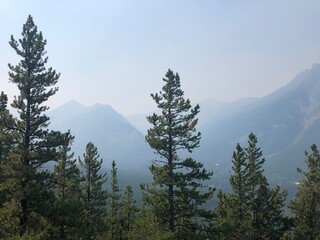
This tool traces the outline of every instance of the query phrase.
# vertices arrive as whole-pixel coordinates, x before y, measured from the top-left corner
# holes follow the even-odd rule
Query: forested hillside
[[[201,147],[201,134],[198,129],[200,105],[194,105],[185,97],[179,74],[169,69],[162,80],[163,88],[150,96],[159,110],[146,118],[150,126],[145,137],[152,155],[148,167],[136,162],[153,176],[150,182],[141,182],[140,189],[134,189],[129,185],[123,188],[119,186],[117,158],[109,162],[110,170],[106,171],[100,152],[109,151],[117,146],[142,140],[139,133],[109,106],[96,105],[87,110],[76,104],[70,104],[70,116],[55,114],[62,122],[77,116],[79,122],[73,122],[76,132],[58,129],[59,119],[55,119],[57,126],[50,125],[47,102],[58,90],[57,85],[60,74],[48,65],[45,39],[30,15],[24,25],[21,38],[17,40],[12,35],[9,43],[19,59],[19,63],[9,63],[9,81],[19,90],[10,106],[18,113],[14,115],[8,108],[8,96],[2,91],[0,97],[0,239],[171,239],[253,239],[320,239],[320,155],[316,145],[312,144],[305,154],[305,166],[298,170],[302,180],[297,183],[297,195],[287,204],[287,189],[271,185],[264,171],[265,161],[263,150],[267,140],[277,137],[271,127],[269,133],[262,136],[261,145],[254,131],[259,130],[257,118],[259,110],[266,114],[265,123],[274,125],[271,110],[278,111],[271,99],[281,104],[289,92],[285,89],[280,91],[272,98],[266,98],[250,106],[257,114],[235,115],[243,122],[252,123],[242,130],[235,126],[218,129],[223,132],[241,131],[239,142],[233,142],[229,166],[231,191],[226,191],[207,184],[216,178],[201,158],[195,158],[194,152]],[[288,107],[297,103],[301,108],[299,121],[304,120],[301,134],[291,133],[297,145],[307,134],[318,120],[318,100],[315,89],[305,85],[305,92],[312,91],[313,95],[309,99],[303,94],[290,99]],[[105,128],[99,130],[106,135],[96,143],[90,140],[80,145],[83,149],[79,157],[71,151],[74,140],[82,134],[89,135],[91,130],[100,125],[99,121],[105,121]],[[285,120],[286,126],[277,118],[277,128],[289,128],[297,122],[291,118],[293,109],[289,108],[280,114],[293,121]],[[97,122],[86,119],[86,111],[94,115],[113,116],[112,121],[107,117],[98,118]],[[216,127],[208,126],[208,132],[219,141]],[[138,203],[134,197],[134,191],[142,192],[142,201]],[[296,80],[289,88],[294,92],[302,85]],[[312,101],[314,108],[308,110],[303,103]],[[128,161],[137,161],[137,156],[127,156]],[[319,72],[319,66],[315,65],[310,73]],[[113,131],[121,132],[122,137],[118,139]],[[267,150],[272,147],[284,147],[269,143]],[[80,119],[87,124],[80,125]],[[231,116],[229,111],[225,119]],[[119,167],[125,167],[123,162]],[[212,206],[214,200],[217,204]]]

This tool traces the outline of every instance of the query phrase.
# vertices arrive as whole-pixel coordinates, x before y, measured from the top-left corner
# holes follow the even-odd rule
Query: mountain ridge
[[[200,143],[200,147],[191,155],[203,163],[208,170],[216,172],[218,179],[221,174],[227,176],[231,166],[231,157],[237,143],[245,147],[248,134],[253,131],[258,137],[258,145],[261,149],[266,160],[265,167],[267,173],[271,176],[282,176],[286,181],[297,179],[296,167],[304,167],[304,153],[312,143],[320,144],[320,140],[317,133],[320,132],[320,64],[315,64],[311,67],[297,74],[288,84],[261,98],[249,98],[227,103],[211,100],[200,103],[199,125],[197,129],[203,134]],[[135,124],[129,116],[125,117],[116,111],[109,105],[97,104],[85,107],[74,100],[65,105],[65,110],[52,110],[52,121],[54,129],[63,130],[70,129],[72,134],[76,135],[77,149],[84,151],[84,146],[87,141],[92,141],[97,145],[102,157],[119,162],[119,168],[130,169],[131,165],[137,169],[144,169],[147,173],[147,168],[155,157],[145,140],[146,129],[150,127],[144,115],[139,115],[139,118]],[[58,121],[60,114],[64,121]],[[141,127],[136,127],[139,122]],[[273,179],[278,182],[278,177]]]
[[[49,112],[48,115],[51,119],[51,128],[62,131],[70,130],[71,134],[75,136],[75,140],[72,149],[77,156],[82,156],[85,150],[85,147],[88,142],[92,142],[96,145],[101,156],[105,160],[104,167],[109,169],[112,160],[116,160],[118,167],[125,167],[130,165],[133,168],[147,167],[149,163],[148,160],[151,156],[151,152],[145,143],[144,136],[132,126],[130,122],[119,113],[113,109],[110,105],[96,104],[86,107],[74,100],[73,100]],[[76,106],[76,112],[70,111],[70,107],[73,107]],[[129,164],[128,162],[128,158],[135,163]],[[59,119],[59,115],[63,115],[63,119]]]
[[[213,155],[215,149],[218,153],[218,163],[223,163],[228,162],[227,166],[230,167],[231,161],[231,154],[235,147],[236,143],[240,142],[245,145],[247,136],[250,132],[254,132],[258,136],[259,145],[263,151],[266,159],[266,166],[274,171],[278,171],[280,165],[286,167],[294,172],[297,167],[303,166],[303,155],[312,143],[320,143],[314,131],[310,131],[302,125],[308,118],[305,109],[313,107],[309,112],[310,124],[309,128],[320,130],[319,114],[320,110],[320,73],[320,64],[315,64],[310,68],[296,75],[296,77],[285,86],[258,100],[245,110],[228,117],[217,123],[205,126],[200,130],[205,133],[203,137],[204,146],[202,157],[206,158],[206,155]],[[209,138],[211,136],[224,136],[222,141],[216,142]],[[229,157],[221,151],[230,152]],[[292,158],[291,161],[287,159],[286,155]],[[211,162],[207,158],[206,162]]]

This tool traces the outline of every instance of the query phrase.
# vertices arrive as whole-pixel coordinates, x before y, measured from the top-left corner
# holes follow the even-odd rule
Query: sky
[[[198,103],[204,100],[213,99],[220,101],[232,101],[246,97],[262,97],[285,85],[300,72],[320,62],[320,0],[270,0],[266,1],[248,0],[129,0],[27,0],[0,0],[0,91],[4,91],[11,99],[18,93],[15,84],[9,83],[8,72],[8,63],[15,65],[20,60],[8,43],[12,34],[16,40],[21,37],[22,27],[30,13],[47,42],[46,48],[49,59],[47,66],[51,67],[62,74],[58,83],[59,91],[46,102],[53,108],[57,107],[71,100],[76,100],[87,106],[97,103],[108,104],[125,116],[136,113],[148,113],[157,107],[149,94],[159,92],[163,85],[162,79],[169,68],[180,74],[182,89],[192,103]]]

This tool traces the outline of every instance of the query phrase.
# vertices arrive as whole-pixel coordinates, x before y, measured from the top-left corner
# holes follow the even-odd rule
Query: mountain
[[[86,107],[75,101],[71,101],[49,112],[48,115],[51,120],[51,128],[63,131],[70,130],[75,137],[75,141],[72,148],[76,155],[76,156],[80,156],[84,153],[86,144],[91,141],[96,145],[101,156],[104,160],[104,167],[110,168],[112,160],[115,160],[119,168],[133,169],[132,168],[138,169],[142,168],[146,169],[152,157],[152,153],[145,142],[144,136],[135,128],[131,125],[127,119],[117,112],[109,105],[96,104],[90,107]]]
[[[258,138],[258,145],[262,150],[266,161],[264,166],[266,174],[269,178],[271,183],[283,183],[288,185],[300,179],[295,168],[304,166],[304,154],[305,150],[309,151],[309,146],[314,143],[320,146],[320,64],[315,64],[310,68],[300,73],[288,84],[269,95],[262,98],[251,98],[225,103],[212,100],[208,100],[200,103],[199,125],[197,129],[202,133],[202,137],[199,148],[195,150],[192,156],[197,160],[203,162],[207,169],[214,172],[213,183],[217,186],[226,186],[231,168],[231,156],[238,141],[243,147],[247,146],[247,138],[250,132],[254,132]],[[111,106],[98,104],[90,107],[86,107],[76,102],[72,101],[50,112],[52,128],[64,131],[70,129],[75,138],[74,149],[76,155],[82,155],[86,144],[90,141],[94,142],[105,161],[105,166],[110,168],[111,160],[116,160],[120,171],[129,171],[133,168],[140,169],[142,174],[133,174],[137,181],[149,173],[147,169],[154,156],[144,138],[145,133],[149,126],[143,114],[130,116],[127,119],[115,111]]]
[[[266,160],[265,165],[266,172],[271,176],[278,175],[293,179],[297,177],[296,170],[297,167],[304,167],[304,151],[309,150],[309,146],[314,143],[320,146],[320,140],[319,136],[320,128],[320,64],[315,64],[310,68],[297,75],[290,83],[269,95],[262,98],[218,120],[212,121],[208,121],[198,128],[202,133],[201,150],[196,156],[202,159],[210,169],[218,165],[222,172],[226,172],[226,168],[230,170],[232,153],[235,147],[238,142],[246,146],[247,137],[250,132],[254,132],[258,138],[259,144],[264,154]]]
[[[74,100],[73,100],[66,103],[61,106],[50,111],[49,111],[48,115],[49,115],[51,121],[51,125],[64,128],[65,129],[64,123],[70,121],[75,118],[79,115],[86,112],[88,108],[84,106],[78,102]]]

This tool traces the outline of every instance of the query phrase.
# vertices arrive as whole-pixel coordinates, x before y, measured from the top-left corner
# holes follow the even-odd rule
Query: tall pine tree
[[[295,239],[299,239],[314,240],[320,238],[320,155],[317,146],[313,144],[311,147],[311,153],[305,152],[306,158],[307,169],[305,172],[298,168],[299,173],[303,173],[303,177],[300,182],[299,189],[295,197],[291,202],[289,206],[294,214],[295,216],[294,222],[295,227],[294,229]]]
[[[51,68],[45,68],[48,60],[45,49],[46,41],[38,30],[30,15],[23,27],[22,38],[17,41],[11,35],[10,45],[21,59],[21,60],[16,66],[9,64],[9,81],[17,85],[19,91],[19,95],[15,97],[11,107],[16,109],[19,115],[12,124],[5,125],[7,129],[14,137],[14,157],[11,158],[12,164],[10,181],[16,181],[18,185],[19,193],[14,196],[20,204],[19,219],[19,230],[21,237],[28,231],[32,231],[36,228],[41,228],[40,222],[43,222],[46,211],[45,203],[49,197],[50,191],[48,191],[50,175],[47,171],[40,170],[42,165],[57,158],[56,147],[60,146],[59,137],[59,132],[48,132],[49,118],[43,113],[50,108],[43,104],[59,89],[55,86],[60,75],[56,71]]]
[[[206,221],[210,214],[201,207],[211,198],[211,192],[204,189],[204,181],[210,179],[212,173],[208,172],[203,168],[203,164],[185,156],[199,146],[201,134],[195,130],[198,119],[196,117],[200,109],[199,105],[192,107],[189,99],[184,99],[184,93],[181,88],[179,75],[168,70],[163,80],[164,84],[161,93],[151,94],[151,96],[161,111],[160,115],[154,114],[146,118],[154,126],[149,129],[147,134],[146,139],[150,146],[160,158],[155,160],[151,166],[150,170],[153,176],[153,187],[141,186],[146,189],[145,199],[152,206],[156,217],[158,217],[162,225],[163,229],[175,234],[177,239],[194,239],[195,234],[199,235],[206,225]]]
[[[83,159],[79,159],[80,164],[83,172],[82,193],[82,197],[84,204],[84,222],[83,229],[84,239],[95,239],[102,234],[101,233],[106,231],[104,220],[106,216],[107,192],[103,187],[103,184],[107,181],[106,174],[100,173],[101,168],[103,160],[101,159],[97,149],[92,142],[91,142],[86,145],[86,150],[83,155]]]

